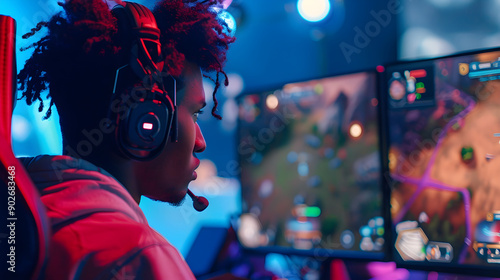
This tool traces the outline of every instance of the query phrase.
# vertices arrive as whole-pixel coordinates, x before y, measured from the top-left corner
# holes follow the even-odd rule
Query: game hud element
[[[238,153],[241,166],[243,212],[238,229],[239,239],[245,247],[280,247],[298,250],[320,249],[366,252],[382,252],[384,244],[384,221],[382,217],[381,156],[379,149],[378,103],[375,73],[365,72],[285,85],[279,90],[243,96],[239,101]]]
[[[500,133],[500,52],[485,52],[479,54],[458,56],[396,65],[387,68],[387,90],[385,94],[388,101],[389,159],[389,169],[392,181],[391,210],[396,235],[394,243],[396,256],[403,261],[479,265],[493,266],[500,262],[500,157]]]

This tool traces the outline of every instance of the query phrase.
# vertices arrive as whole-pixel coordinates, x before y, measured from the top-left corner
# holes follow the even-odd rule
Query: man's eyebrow
[[[199,103],[203,106],[200,107],[200,109],[205,108],[207,104],[206,101],[203,100],[203,101]]]

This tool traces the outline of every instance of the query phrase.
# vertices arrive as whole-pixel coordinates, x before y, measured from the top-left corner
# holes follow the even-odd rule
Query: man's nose
[[[194,152],[199,153],[203,152],[206,148],[206,143],[204,137],[198,124],[196,124],[196,137],[195,141]]]

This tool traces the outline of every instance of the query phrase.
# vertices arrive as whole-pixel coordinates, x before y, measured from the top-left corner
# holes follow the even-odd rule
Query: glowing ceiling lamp
[[[226,10],[224,10],[219,13],[219,17],[223,19],[227,25],[227,29],[226,32],[230,34],[232,36],[234,36],[236,31],[237,25],[236,20],[233,15]]]
[[[306,21],[313,22],[318,22],[326,18],[329,13],[330,9],[330,0],[298,0],[297,4],[297,8],[299,13]]]

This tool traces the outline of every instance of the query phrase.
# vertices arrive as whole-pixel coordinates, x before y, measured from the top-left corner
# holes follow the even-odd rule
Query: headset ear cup
[[[119,123],[117,135],[124,153],[129,157],[138,160],[149,160],[157,156],[165,146],[171,130],[173,118],[173,107],[171,102],[155,102],[152,100],[146,100],[139,103],[135,106],[130,106],[126,113],[126,117]]]

